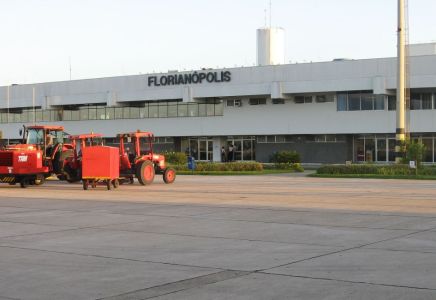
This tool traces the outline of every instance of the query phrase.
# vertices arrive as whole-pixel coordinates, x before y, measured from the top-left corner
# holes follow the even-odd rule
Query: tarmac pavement
[[[109,192],[102,186],[84,192],[79,184],[69,184],[53,181],[41,186],[22,189],[17,186],[0,185],[0,299],[280,299],[436,299],[436,182],[430,181],[362,179],[326,179],[281,174],[260,176],[179,176],[173,185],[165,185],[159,177],[152,186],[126,185]]]

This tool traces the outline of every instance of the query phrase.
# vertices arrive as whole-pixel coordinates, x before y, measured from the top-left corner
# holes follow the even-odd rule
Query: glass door
[[[189,152],[192,157],[196,160],[205,161],[212,161],[213,159],[213,140],[211,140],[204,138],[193,138],[189,140]]]
[[[232,145],[233,145],[233,160],[238,161],[246,161],[255,160],[254,139],[253,137],[242,137],[240,138],[232,138],[227,140],[227,148],[228,148]],[[232,158],[229,157],[230,161]]]

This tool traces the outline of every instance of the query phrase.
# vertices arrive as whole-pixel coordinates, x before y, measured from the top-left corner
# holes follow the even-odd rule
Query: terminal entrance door
[[[189,141],[189,152],[192,157],[196,160],[205,161],[213,161],[213,141],[212,139],[204,138],[191,138]]]
[[[237,161],[250,161],[255,160],[255,148],[254,137],[234,137],[232,138],[228,138],[227,143],[227,147],[231,145],[235,146],[234,147],[234,160]]]

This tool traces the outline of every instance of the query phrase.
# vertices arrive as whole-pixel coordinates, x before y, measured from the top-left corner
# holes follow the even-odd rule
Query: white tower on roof
[[[261,66],[268,65],[285,64],[285,29],[278,27],[269,27],[267,28],[263,28],[257,29],[257,65]]]
[[[269,0],[269,25],[267,28],[267,15],[265,9],[265,27],[261,28],[257,30],[257,65],[261,66],[268,65],[285,64],[285,29],[278,27],[271,27],[272,19],[272,4]]]

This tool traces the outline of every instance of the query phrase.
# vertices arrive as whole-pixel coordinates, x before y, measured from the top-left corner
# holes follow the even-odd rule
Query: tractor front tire
[[[141,185],[148,185],[152,183],[154,179],[155,173],[154,167],[152,162],[148,160],[144,160],[146,161],[141,162],[139,166],[137,166],[136,171],[136,176],[138,180]]]
[[[163,174],[163,179],[166,184],[170,184],[174,182],[176,177],[176,173],[175,169],[171,168],[166,168]]]
[[[34,184],[36,185],[40,185],[44,184],[45,180],[45,179],[44,175],[40,174],[38,174],[35,179]]]

